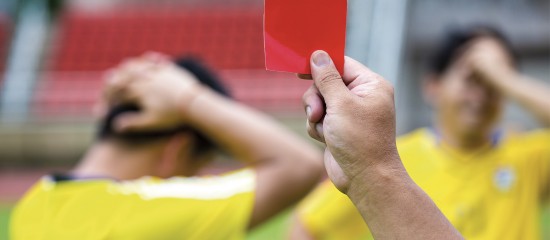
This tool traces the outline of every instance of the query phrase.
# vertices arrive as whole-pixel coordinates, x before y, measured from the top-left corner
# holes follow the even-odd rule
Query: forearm
[[[403,166],[399,163],[392,166],[387,166],[374,169],[365,170],[364,174],[359,175],[352,181],[347,194],[356,206],[368,225],[375,239],[463,239],[460,235],[448,221],[432,201],[412,180],[406,172]]]
[[[249,164],[253,164],[260,160],[273,159],[278,159],[282,158],[290,161],[295,160],[303,161],[317,157],[319,153],[313,146],[296,136],[263,114],[230,100],[218,95],[207,89],[203,89],[199,96],[192,102],[189,109],[190,113],[192,125],[204,133],[214,141],[240,160],[244,161]]]
[[[507,71],[492,71],[489,77],[493,79],[499,79],[499,81],[493,81],[493,85],[506,96],[514,100],[531,112],[543,123],[547,126],[550,126],[550,96],[550,86],[546,85],[539,81],[530,78],[513,71],[505,72]]]
[[[245,106],[234,102],[209,91],[205,91],[196,98],[191,105],[190,114],[193,118],[191,122],[193,126],[200,130],[226,150],[236,158],[255,168],[257,175],[257,186],[255,194],[255,203],[250,222],[249,228],[256,226],[295,203],[302,198],[317,184],[323,172],[322,155],[314,146],[296,136],[266,116]]]

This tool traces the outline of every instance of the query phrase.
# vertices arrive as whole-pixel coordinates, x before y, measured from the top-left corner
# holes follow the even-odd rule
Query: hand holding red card
[[[266,64],[266,70],[290,72],[304,74],[310,74],[309,60],[312,53],[317,50],[323,50],[329,53],[340,73],[343,73],[346,28],[347,0],[265,0],[264,29],[264,33]]]

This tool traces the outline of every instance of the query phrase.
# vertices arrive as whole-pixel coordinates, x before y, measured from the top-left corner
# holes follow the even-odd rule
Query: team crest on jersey
[[[512,187],[516,179],[516,175],[514,170],[510,167],[501,167],[496,170],[494,177],[494,183],[497,188],[498,189],[503,192],[508,192]]]

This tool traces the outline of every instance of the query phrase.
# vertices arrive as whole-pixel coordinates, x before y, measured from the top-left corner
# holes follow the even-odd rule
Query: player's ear
[[[440,82],[439,76],[437,76],[433,74],[428,74],[430,75],[425,76],[422,82],[422,84],[423,100],[431,107],[435,107],[438,101]]]

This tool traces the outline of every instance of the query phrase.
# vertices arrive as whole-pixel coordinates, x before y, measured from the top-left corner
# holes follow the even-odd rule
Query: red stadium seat
[[[2,73],[5,69],[6,60],[8,52],[9,42],[9,36],[11,31],[10,27],[11,25],[9,20],[8,17],[0,13],[0,73]],[[3,77],[0,77],[0,86],[3,81]]]
[[[214,67],[224,69],[263,68],[262,13],[256,9],[214,10],[159,9],[161,10],[136,8],[122,11],[116,10],[98,13],[89,13],[69,12],[61,19],[61,32],[53,47],[57,48],[54,52],[52,65],[49,69],[56,71],[98,71],[111,67],[127,57],[134,56],[147,51],[158,51],[172,55],[191,54],[200,56]]]
[[[57,116],[89,116],[91,106],[101,87],[100,72],[114,66],[126,58],[139,55],[148,51],[159,51],[173,56],[192,55],[200,58],[219,71],[237,99],[261,109],[271,111],[293,112],[301,110],[300,96],[310,83],[297,80],[292,74],[265,72],[264,67],[262,17],[263,9],[257,5],[238,5],[230,7],[198,7],[193,8],[177,7],[145,7],[138,5],[133,5],[97,12],[89,12],[69,9],[60,19],[59,33],[54,38],[52,48],[45,67],[47,71],[39,82],[32,111],[42,117]]]

